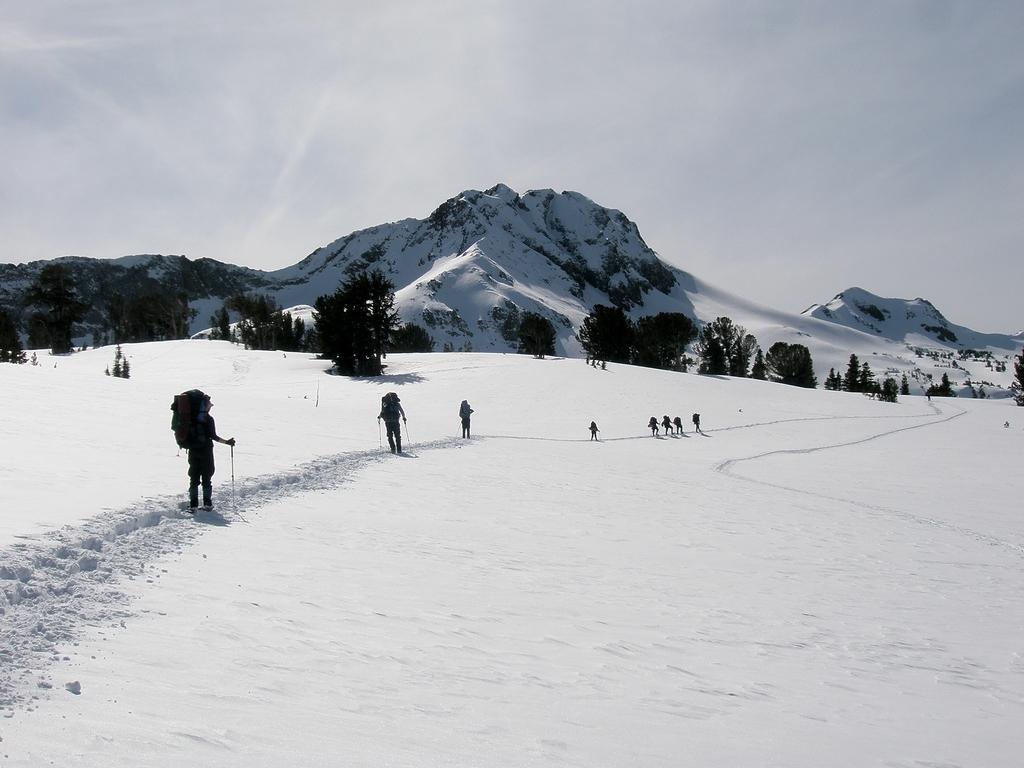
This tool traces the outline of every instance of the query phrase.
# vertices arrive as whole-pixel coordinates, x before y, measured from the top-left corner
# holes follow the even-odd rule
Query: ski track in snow
[[[821,493],[749,477],[735,471],[734,467],[742,463],[756,461],[771,457],[785,455],[803,455],[855,446],[892,436],[907,431],[925,428],[948,422],[965,415],[966,411],[958,409],[955,413],[923,423],[888,430],[857,440],[799,449],[779,449],[741,458],[731,459],[721,462],[715,467],[716,471],[734,479],[816,498],[848,505],[854,509],[902,519],[918,524],[941,528],[987,544],[1005,547],[1024,557],[1024,546],[959,525],[893,508]],[[943,412],[933,404],[932,408],[938,416]]]
[[[46,671],[55,663],[71,660],[58,649],[76,645],[78,637],[87,629],[121,628],[130,614],[131,597],[119,584],[125,580],[145,579],[148,583],[161,576],[157,560],[182,550],[210,527],[249,522],[236,509],[249,513],[268,503],[303,493],[340,487],[367,464],[392,458],[390,452],[379,450],[325,456],[283,472],[248,479],[238,485],[224,513],[200,511],[194,518],[185,511],[180,495],[146,498],[126,508],[103,513],[79,525],[25,537],[23,541],[0,550],[0,710],[10,718],[18,708],[29,708],[53,688]],[[463,446],[458,437],[416,444],[417,451]],[[221,485],[221,494],[227,499],[228,487]]]

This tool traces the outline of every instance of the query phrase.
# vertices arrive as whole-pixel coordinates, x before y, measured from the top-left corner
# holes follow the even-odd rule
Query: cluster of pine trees
[[[831,368],[824,384],[826,390],[866,393],[885,402],[897,402],[897,394],[909,395],[909,384],[905,374],[899,386],[893,378],[886,377],[880,385],[866,360],[862,364],[856,354],[851,354],[845,374],[841,375]]]
[[[122,351],[120,345],[117,344],[112,367],[105,370],[105,375],[126,379],[130,379],[130,365],[128,360]]]
[[[238,294],[228,298],[222,307],[211,316],[211,338],[242,343],[247,349],[264,350],[301,351],[312,349],[315,342],[301,318],[292,318],[291,314],[285,311],[270,297],[263,295]],[[240,319],[233,330],[231,326],[229,311],[235,312]]]
[[[685,371],[691,360],[685,355],[685,349],[696,336],[696,329],[692,320],[681,313],[662,313],[633,320],[620,308],[597,304],[582,324],[577,337],[589,359],[610,362],[628,363],[669,370]]]
[[[73,351],[72,341],[75,325],[83,320],[88,312],[102,317],[103,329],[93,333],[94,345],[183,338],[188,336],[190,323],[197,313],[189,305],[188,297],[184,292],[152,288],[131,296],[115,292],[101,306],[89,307],[82,301],[72,274],[64,265],[54,263],[45,265],[25,294],[22,321],[30,348],[49,348],[53,354],[63,354]],[[17,334],[17,320],[4,312],[0,322],[0,335]],[[10,338],[0,343],[8,355],[13,349]]]
[[[190,307],[188,296],[182,292],[152,290],[128,297],[120,293],[113,294],[104,305],[104,331],[93,336],[96,346],[110,344],[188,338],[191,320],[197,315],[197,310]]]

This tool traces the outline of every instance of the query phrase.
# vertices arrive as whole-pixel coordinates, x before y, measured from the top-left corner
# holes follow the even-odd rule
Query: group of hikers
[[[212,509],[212,477],[215,471],[213,442],[229,445],[233,449],[236,443],[234,438],[223,439],[217,434],[214,420],[210,412],[213,404],[209,396],[199,390],[191,390],[175,397],[172,403],[172,426],[179,446],[188,451],[189,511],[195,513],[199,505],[199,489],[202,489],[203,508]],[[377,420],[384,425],[391,454],[402,454],[402,424],[407,424],[407,417],[396,392],[390,392],[383,396]],[[683,434],[683,425],[680,417],[671,418],[665,414],[660,423],[653,415],[647,423],[654,437],[658,435],[659,425],[667,434]],[[470,437],[471,415],[475,412],[466,399],[462,401],[458,411],[464,440]],[[598,440],[599,427],[593,420],[589,428],[592,441]],[[700,433],[700,414],[694,413],[691,419],[696,432]]]
[[[683,426],[681,418],[677,416],[672,419],[667,415],[664,415],[659,426],[664,429],[664,434],[683,434]],[[658,437],[659,423],[656,417],[652,416],[649,421],[647,426],[652,432],[652,436]],[[700,426],[700,414],[695,412],[692,416],[692,421],[696,433],[702,433]]]
[[[683,434],[683,426],[681,418],[677,416],[672,420],[668,415],[664,415],[660,424],[665,431],[665,435],[671,434]],[[652,436],[658,436],[659,423],[656,417],[652,416],[647,425],[652,431]],[[591,441],[599,440],[597,436],[600,431],[595,421],[591,421],[589,428],[591,435]],[[700,414],[695,412],[692,416],[692,422],[696,432],[703,434],[700,428]]]

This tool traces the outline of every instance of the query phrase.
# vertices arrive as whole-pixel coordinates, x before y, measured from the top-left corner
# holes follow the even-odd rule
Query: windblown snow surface
[[[1024,531],[1020,510],[1024,412],[1007,401],[902,399],[893,406],[850,394],[610,365],[605,372],[575,360],[472,353],[391,356],[385,377],[353,380],[329,375],[310,355],[245,351],[223,342],[185,341],[127,345],[132,379],[105,377],[110,348],[0,369],[5,406],[0,436],[0,766],[796,766],[1019,767],[1024,749]],[[193,518],[183,514],[186,463],[169,430],[171,395],[194,386],[212,394],[219,432],[238,439],[234,454],[217,445],[216,510]],[[382,393],[398,391],[409,416],[405,456],[382,451],[376,416]],[[683,417],[684,435],[652,437],[645,423],[664,414]],[[475,408],[472,439],[460,439],[457,409],[463,397]],[[588,440],[591,419],[601,427],[599,443]],[[689,423],[693,411],[702,413],[702,436]]]

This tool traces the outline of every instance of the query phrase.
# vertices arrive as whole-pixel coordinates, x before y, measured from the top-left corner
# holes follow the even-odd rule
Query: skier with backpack
[[[668,415],[664,415],[661,424],[663,429],[666,436],[672,431],[672,423],[670,418]]]
[[[692,421],[694,425],[696,432],[703,434],[700,427],[700,413],[693,413],[692,417]]]
[[[652,432],[652,436],[658,437],[658,431],[659,425],[658,421],[655,416],[651,416],[649,420],[648,425]]]
[[[590,425],[589,429],[591,433],[591,441],[598,440],[597,435],[600,430],[599,429],[595,421],[592,421]]]
[[[228,445],[233,448],[236,443],[235,438],[223,439],[217,433],[214,419],[210,413],[213,404],[209,395],[196,389],[177,395],[172,402],[172,426],[178,446],[187,450],[188,456],[189,498],[189,510],[191,514],[197,510],[199,499],[198,491],[201,485],[203,505],[206,509],[212,508],[212,477],[215,471],[213,443],[217,442]]]
[[[462,426],[462,438],[470,438],[470,417],[474,410],[470,406],[467,400],[463,400],[460,405],[459,414]]]
[[[399,419],[403,422],[407,421],[397,393],[389,392],[382,399],[382,405],[380,413],[377,418],[379,423],[383,418],[386,428],[389,445],[392,453],[402,454],[401,437],[401,427]]]
[[[673,419],[673,423],[677,434],[683,434],[683,427],[681,419],[678,415]]]

